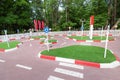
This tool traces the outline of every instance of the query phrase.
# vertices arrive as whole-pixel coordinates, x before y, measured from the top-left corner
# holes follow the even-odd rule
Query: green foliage
[[[8,0],[10,1],[6,0],[1,0],[1,4],[0,11],[1,9],[0,16],[0,25],[1,23],[0,28],[2,34],[2,30],[7,29],[8,30],[8,34],[9,33],[14,31],[15,33],[17,29],[21,29],[25,27],[25,26],[29,26],[31,22],[30,17],[30,6],[27,0],[19,0],[13,1],[15,0]]]
[[[109,8],[105,1],[106,0],[1,0],[0,3],[1,4],[0,11],[0,33],[1,33],[3,29],[7,29],[9,33],[10,31],[15,32],[16,32],[17,29],[23,30],[24,29],[28,29],[32,27],[34,27],[33,19],[42,20],[46,22],[44,23],[54,30],[68,30],[68,27],[71,26],[73,30],[74,29],[79,29],[79,27],[83,24],[79,21],[82,19],[85,19],[84,25],[84,29],[89,29],[90,17],[92,15],[96,16],[95,17],[94,29],[97,29],[101,27],[106,25],[108,20],[109,19],[113,16],[108,16],[108,8]],[[120,5],[120,1],[117,1],[117,5],[116,20],[115,18],[116,22],[119,17],[120,19],[120,8],[119,10]],[[59,8],[62,8],[60,11]],[[112,3],[111,5],[113,5]],[[111,9],[113,10],[115,9]],[[112,12],[114,11],[110,11]]]
[[[67,29],[68,31],[68,27],[72,27],[71,28],[75,26],[77,24],[75,23],[74,23],[70,21],[68,22],[66,22],[61,25],[62,29]]]

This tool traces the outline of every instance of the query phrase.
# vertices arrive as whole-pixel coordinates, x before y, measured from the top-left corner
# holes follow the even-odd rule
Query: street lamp
[[[83,36],[84,26],[85,25],[83,25],[85,21],[85,19],[83,19],[79,20],[83,23],[82,24],[80,29],[82,32],[81,36],[82,34]]]

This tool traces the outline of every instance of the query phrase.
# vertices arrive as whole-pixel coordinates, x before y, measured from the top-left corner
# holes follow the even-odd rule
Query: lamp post
[[[4,30],[5,34],[5,39],[7,43],[9,49],[9,46],[10,48],[9,41],[7,33],[7,30]]]
[[[84,29],[84,25],[85,19],[82,19],[80,20],[82,23],[80,30],[82,31],[81,34],[82,32],[81,36],[83,36]]]

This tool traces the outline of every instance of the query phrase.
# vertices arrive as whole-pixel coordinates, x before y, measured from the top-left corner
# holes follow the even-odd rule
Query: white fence
[[[81,31],[59,31],[55,32],[49,32],[49,35],[65,35],[69,34],[74,35],[81,35]],[[28,38],[30,37],[30,33],[25,33],[23,34],[14,34],[8,35],[8,38],[11,39],[15,39]],[[110,30],[110,35],[115,36],[120,36],[120,30]],[[33,35],[31,36],[37,36],[46,34],[43,32],[35,32],[31,34]],[[101,35],[101,31],[99,30],[100,31],[97,30],[92,32],[94,33],[92,34],[97,35]],[[1,35],[0,38],[1,41],[5,41],[5,35]],[[89,35],[89,31],[84,31],[84,35]],[[106,32],[108,31],[104,30],[103,31],[102,35],[106,35]]]

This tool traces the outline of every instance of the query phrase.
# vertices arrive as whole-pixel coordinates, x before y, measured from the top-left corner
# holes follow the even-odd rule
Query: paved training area
[[[120,67],[118,67],[111,69],[100,69],[98,68],[85,66],[72,64],[69,63],[59,62],[43,59],[38,58],[38,56],[37,56],[39,52],[46,49],[46,45],[42,44],[39,44],[40,40],[31,40],[31,41],[27,39],[21,39],[21,40],[23,43],[18,49],[13,51],[9,52],[0,53],[0,80],[120,80],[119,73],[120,75]],[[54,36],[54,38],[58,40],[58,43],[56,44],[52,44],[52,47],[50,48],[57,48],[71,45],[78,44],[84,44],[79,42],[78,42],[68,39],[65,38],[65,36]],[[120,56],[120,36],[114,38],[117,40],[108,42],[108,48],[114,52],[119,58]],[[92,45],[104,47],[105,45],[105,43],[88,43],[86,44]]]

